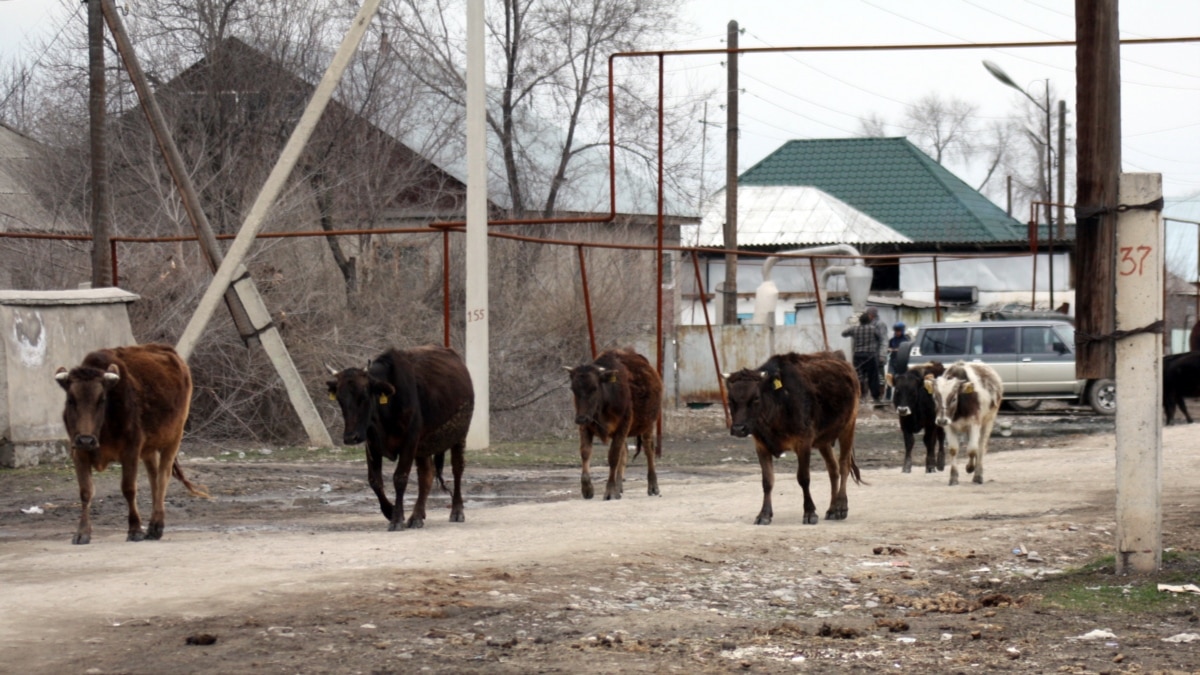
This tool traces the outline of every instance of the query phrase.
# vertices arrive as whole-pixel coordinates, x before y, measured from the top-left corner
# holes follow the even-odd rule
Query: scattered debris
[[[44,510],[40,507],[36,505],[26,508],[21,508],[20,511],[25,514],[30,515],[40,515],[44,513]]]
[[[1189,643],[1197,641],[1200,641],[1200,634],[1194,633],[1181,633],[1161,640],[1164,642],[1173,643]]]
[[[1111,639],[1115,639],[1118,637],[1113,633],[1106,629],[1095,629],[1085,634],[1067,639],[1076,640],[1090,640]]]
[[[216,643],[217,637],[211,634],[204,633],[202,634],[188,636],[185,641],[186,645],[206,646],[211,645]]]
[[[1167,584],[1157,584],[1157,590],[1161,592],[1183,593],[1200,594],[1200,587],[1194,584],[1175,585]]]

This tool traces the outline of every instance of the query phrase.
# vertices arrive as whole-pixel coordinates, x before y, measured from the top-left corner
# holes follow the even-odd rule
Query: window
[[[974,333],[972,353],[987,354],[1014,354],[1017,350],[1017,329],[1013,327],[990,327],[988,328],[977,328]]]
[[[932,328],[922,330],[920,351],[923,356],[950,355],[959,356],[966,353],[968,329],[964,328]]]

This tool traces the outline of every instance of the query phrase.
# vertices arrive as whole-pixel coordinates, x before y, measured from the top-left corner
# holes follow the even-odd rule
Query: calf
[[[959,360],[949,367],[939,377],[925,376],[925,389],[933,396],[936,412],[936,423],[946,429],[951,463],[950,485],[958,485],[957,456],[960,444],[959,433],[968,433],[967,451],[968,455],[967,473],[974,473],[973,483],[983,483],[983,462],[988,442],[1002,398],[1003,384],[995,370],[986,364],[978,362],[966,362]]]
[[[366,369],[348,368],[339,371],[326,365],[334,378],[327,383],[330,398],[338,403],[344,418],[344,444],[351,445],[365,442],[369,484],[378,499],[382,513],[389,522],[389,531],[423,527],[426,516],[426,503],[435,475],[435,463],[440,462],[445,451],[450,449],[453,478],[453,489],[450,522],[464,522],[464,512],[461,483],[465,462],[465,439],[473,415],[474,395],[471,379],[464,363],[455,350],[436,345],[429,345],[406,350],[388,350],[369,362]],[[413,463],[417,466],[418,494],[409,519],[404,521],[403,499]],[[397,463],[392,480],[396,496],[395,505],[390,501],[383,485],[382,462],[384,457]]]
[[[1185,402],[1185,397],[1193,397],[1200,396],[1200,352],[1194,351],[1165,356],[1163,360],[1163,401],[1167,425],[1172,425],[1176,406],[1180,409],[1189,424],[1193,422]]]
[[[817,524],[818,518],[810,490],[810,452],[815,445],[822,456],[831,481],[831,502],[825,516],[827,520],[845,519],[848,515],[847,478],[852,475],[856,483],[862,484],[861,475],[854,459],[853,448],[859,397],[859,382],[855,370],[839,351],[812,354],[782,354],[773,356],[757,369],[743,369],[725,377],[732,421],[731,434],[738,437],[753,436],[762,474],[763,503],[754,524],[767,525],[773,520],[772,493],[774,482],[773,460],[789,450],[796,452],[798,460],[797,480],[803,492],[805,524]],[[841,455],[833,455],[832,446],[837,441]]]
[[[157,540],[163,536],[165,516],[165,497],[170,478],[173,474],[193,496],[210,497],[204,488],[193,484],[184,476],[177,457],[190,407],[192,383],[188,367],[171,346],[158,343],[92,351],[75,368],[58,367],[55,378],[67,395],[63,416],[79,487],[82,510],[73,544],[89,544],[92,531],[89,511],[94,492],[92,471],[102,471],[113,461],[121,464],[121,489],[128,506],[128,541]],[[152,511],[148,527],[143,533],[136,501],[138,461],[145,465],[151,490]]]
[[[635,436],[637,452],[644,451],[647,459],[647,491],[650,496],[660,495],[656,472],[656,460],[661,451],[655,447],[656,425],[661,413],[663,384],[657,371],[644,356],[627,349],[603,351],[593,362],[573,368],[567,367],[576,411],[575,422],[578,426],[582,466],[581,481],[582,496],[586,499],[593,499],[594,491],[590,474],[590,462],[594,436],[609,444],[608,462],[609,473],[604,500],[620,499],[623,492],[623,479],[627,456],[626,438]]]
[[[937,424],[935,404],[932,396],[924,386],[926,376],[938,377],[945,369],[941,363],[935,361],[911,367],[892,378],[893,398],[904,440],[905,454],[902,471],[909,474],[912,469],[912,455],[916,433],[923,432],[923,442],[926,449],[925,469],[927,473],[945,470],[945,429]]]

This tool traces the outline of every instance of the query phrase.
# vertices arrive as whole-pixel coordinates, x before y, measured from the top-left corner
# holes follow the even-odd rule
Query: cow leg
[[[756,452],[760,465],[762,478],[763,498],[762,507],[755,521],[755,525],[769,525],[773,518],[772,495],[774,480],[773,454],[756,439]]]
[[[810,492],[811,474],[810,470],[811,456],[811,447],[796,448],[798,461],[797,480],[802,490],[804,511],[803,524],[817,524],[819,519],[816,513],[815,504]],[[828,467],[833,455],[826,459]],[[832,462],[834,466],[836,472],[836,462]]]
[[[834,455],[832,444],[818,448],[825,461],[831,484],[831,501],[830,506],[825,516],[826,520],[845,520],[848,515],[848,505],[847,482],[850,466],[852,446],[839,444],[840,456]]]
[[[657,480],[656,467],[656,459],[657,449],[655,443],[655,439],[654,432],[649,432],[641,437],[640,441],[644,447],[644,452],[647,463],[647,490],[648,496],[660,496],[660,492]]]
[[[1192,425],[1193,421],[1189,413],[1183,396],[1181,395],[1179,398],[1179,407],[1188,423]]]
[[[164,462],[163,453],[154,451],[144,454],[143,459],[151,489],[151,496],[152,512],[146,532],[146,539],[153,540],[160,540],[163,533],[165,521],[165,496],[171,473],[171,462]]]
[[[426,517],[426,505],[428,496],[432,488],[434,473],[433,460],[431,456],[418,456],[415,460],[417,471],[418,495],[407,523],[408,528],[422,528]]]
[[[464,505],[461,489],[462,476],[465,465],[465,441],[461,441],[451,447],[451,460],[454,485],[450,518],[450,522],[465,522]]]
[[[145,538],[145,534],[142,530],[140,516],[137,505],[137,457],[135,453],[127,460],[122,457],[121,491],[127,502],[128,512],[128,526],[127,541],[141,541]],[[154,479],[153,473],[150,477],[151,483]]]
[[[91,465],[77,455],[78,451],[72,450],[81,504],[81,513],[76,533],[72,540],[73,544],[82,545],[89,544],[92,531],[90,516],[90,505],[94,492],[93,478]]]
[[[366,455],[368,470],[368,483],[378,499],[382,513],[388,521],[392,522],[393,506],[384,489],[382,478],[382,456],[378,453],[373,451],[371,442],[369,439],[366,444]]]
[[[983,461],[987,451],[988,444],[994,424],[995,417],[994,414],[980,425],[979,436],[976,441],[977,453],[974,457],[975,461],[975,469],[973,482],[980,484],[984,483],[983,474]]]
[[[959,448],[959,438],[957,433],[952,430],[947,430],[946,435],[951,470],[950,471],[949,485],[958,485],[957,457]]]
[[[580,452],[582,468],[581,477],[581,488],[583,499],[592,499],[594,495],[594,490],[590,473],[590,462],[594,435],[587,427],[587,425],[580,425],[579,429],[580,439]]]
[[[627,457],[626,436],[619,432],[613,435],[610,445],[608,457],[609,473],[604,500],[621,499],[623,491],[623,481],[624,467]]]
[[[905,450],[905,454],[902,469],[902,473],[911,473],[912,465],[912,453],[915,443],[915,433],[904,428],[903,433]]]
[[[926,473],[933,473],[937,470],[936,465],[936,452],[935,448],[936,442],[936,434],[931,430],[926,429],[923,434],[922,439],[926,450],[925,467]]]
[[[943,428],[935,425],[932,430],[938,448],[937,453],[936,467],[937,471],[944,471],[946,456],[946,433]],[[930,434],[930,431],[926,431],[926,435]]]
[[[405,529],[405,523],[403,513],[403,503],[404,495],[414,461],[414,451],[410,450],[399,457],[393,475],[393,484],[396,496],[388,531],[397,531]],[[423,525],[423,513],[419,525],[414,526],[419,527]],[[414,517],[417,511],[414,506]]]

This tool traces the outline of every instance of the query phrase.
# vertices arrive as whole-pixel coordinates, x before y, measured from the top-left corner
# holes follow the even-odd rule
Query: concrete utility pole
[[[1162,564],[1162,511],[1161,507],[1162,463],[1162,340],[1152,331],[1137,331],[1163,318],[1163,296],[1164,240],[1161,212],[1162,188],[1161,174],[1122,174],[1120,184],[1120,203],[1134,205],[1159,205],[1148,209],[1131,209],[1119,214],[1116,235],[1118,249],[1116,303],[1116,326],[1119,331],[1135,331],[1116,343],[1117,410],[1116,415],[1116,569],[1118,574],[1156,572]]]
[[[726,215],[724,227],[724,249],[731,251],[737,250],[738,167],[738,33],[738,21],[730,21],[728,25],[727,43],[728,53],[726,65],[727,71],[727,112]],[[725,280],[722,292],[724,298],[722,324],[737,324],[737,254],[728,252],[725,256]]]
[[[487,194],[484,11],[483,0],[469,0],[467,7],[467,210],[466,255],[466,362],[475,392],[475,405],[471,424],[466,441],[468,449],[485,449],[490,443],[489,306],[488,297]]]
[[[112,234],[111,213],[111,198],[109,188],[106,143],[106,89],[104,47],[104,24],[101,0],[87,0],[88,10],[89,100],[89,112],[91,191],[92,268],[91,285],[96,288],[114,285],[110,240]]]

